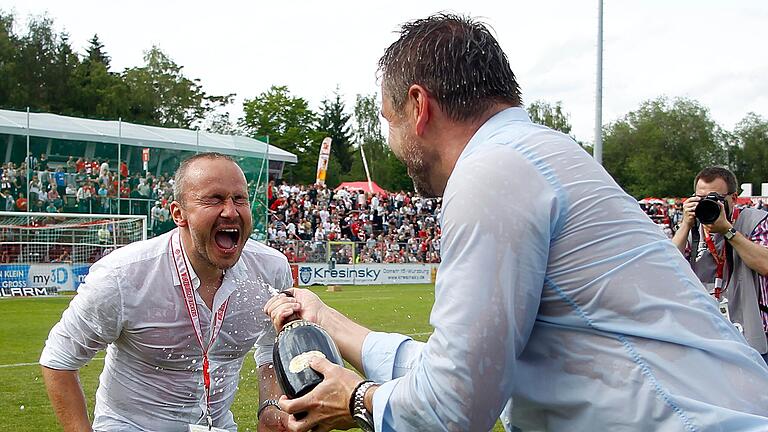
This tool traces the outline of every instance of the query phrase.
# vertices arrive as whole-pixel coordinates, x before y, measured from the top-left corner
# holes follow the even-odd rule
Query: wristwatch
[[[737,233],[737,231],[732,227],[726,231],[723,235],[726,240],[728,241],[732,240]]]
[[[374,432],[374,424],[372,414],[365,408],[364,399],[367,390],[372,386],[376,384],[372,381],[361,381],[353,392],[350,401],[350,411],[354,420],[360,429],[364,432]]]
[[[259,407],[257,413],[257,419],[259,419],[265,409],[271,406],[275,406],[278,410],[282,410],[279,406],[278,401],[274,399],[268,399],[264,401],[263,401]]]

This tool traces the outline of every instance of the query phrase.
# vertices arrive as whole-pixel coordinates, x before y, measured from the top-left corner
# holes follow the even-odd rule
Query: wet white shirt
[[[101,349],[108,349],[97,392],[93,428],[102,431],[188,431],[186,424],[200,422],[205,403],[202,373],[202,350],[196,338],[169,251],[169,237],[176,230],[156,238],[120,248],[94,264],[60,321],[51,330],[40,360],[41,364],[52,369],[73,370],[81,368]],[[209,352],[211,383],[211,408],[215,426],[232,431],[237,429],[230,408],[238,385],[241,367],[248,351],[256,345],[255,357],[258,365],[271,362],[271,352],[275,334],[269,318],[261,311],[270,294],[264,284],[280,289],[291,287],[293,281],[285,255],[249,239],[238,263],[226,272],[221,286],[214,297],[213,310],[217,310],[228,297],[229,302],[221,330]],[[189,267],[205,343],[210,340],[211,313],[196,290],[201,282]]]
[[[514,425],[525,431],[768,431],[768,366],[723,317],[677,249],[595,161],[567,136],[531,123],[523,109],[511,108],[497,114],[478,130],[461,155],[447,183],[442,220],[442,262],[437,277],[434,308],[429,320],[435,331],[425,344],[398,334],[370,333],[362,349],[365,374],[371,379],[385,383],[373,394],[376,431],[489,431],[500,414],[508,431]]]

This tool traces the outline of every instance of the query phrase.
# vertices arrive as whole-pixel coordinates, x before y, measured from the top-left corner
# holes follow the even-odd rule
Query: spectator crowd
[[[284,253],[291,262],[326,262],[338,264],[365,263],[440,263],[440,220],[441,198],[429,199],[405,191],[373,193],[343,188],[335,191],[323,185],[292,185],[279,181],[269,181],[267,192],[270,219],[267,229],[267,243]],[[33,156],[19,163],[8,162],[0,166],[0,211],[24,211],[56,213],[142,214],[149,216],[151,236],[166,232],[175,226],[170,216],[173,179],[168,173],[158,176],[136,172],[130,173],[125,162],[121,162],[119,169],[110,165],[111,160],[70,156],[65,162],[50,162],[44,153],[38,158]],[[670,239],[682,219],[684,198],[642,200],[639,205]],[[763,200],[742,200],[741,205],[763,209],[768,208]]]
[[[409,192],[385,193],[374,193],[343,188],[335,191],[323,185],[294,185],[270,183],[267,193],[271,218],[267,231],[269,245],[283,252],[291,262],[332,262],[336,264],[367,263],[440,263],[440,223],[441,199],[426,199]]]
[[[656,198],[652,199],[646,199],[639,201],[639,205],[654,223],[670,238],[672,238],[683,217],[683,204],[686,198],[669,198],[661,199]],[[739,198],[738,206],[743,207],[750,207],[762,210],[768,210],[768,205],[761,199]]]
[[[150,216],[152,234],[158,234],[174,227],[170,217],[169,206],[172,199],[172,177],[166,173],[158,177],[149,172],[142,177],[138,171],[131,175],[125,162],[121,162],[118,175],[117,166],[111,166],[109,159],[87,158],[70,156],[66,162],[51,162],[44,153],[38,158],[32,155],[17,166],[14,162],[8,162],[0,166],[0,211],[26,211],[52,213],[91,213],[118,214],[138,214]]]
[[[371,194],[363,191],[341,189],[336,191],[321,185],[289,185],[271,180],[267,192],[270,222],[267,227],[267,243],[284,253],[291,262],[296,262],[375,263],[436,263],[440,261],[440,229],[438,223],[441,204],[440,199],[425,199],[409,192]],[[170,216],[173,179],[168,173],[158,176],[136,172],[130,173],[124,161],[116,168],[110,160],[71,156],[65,161],[51,162],[45,154],[30,157],[20,163],[8,162],[0,165],[0,211],[59,213],[139,214],[149,216],[150,236],[166,232],[175,226]]]

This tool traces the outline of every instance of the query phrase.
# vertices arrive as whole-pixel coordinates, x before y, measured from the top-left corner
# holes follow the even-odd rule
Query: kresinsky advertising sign
[[[431,283],[431,273],[433,265],[429,264],[369,264],[337,265],[331,269],[327,264],[317,263],[298,264],[298,285],[305,286],[318,284],[323,285],[329,284],[348,285],[355,284],[359,285],[425,283]]]

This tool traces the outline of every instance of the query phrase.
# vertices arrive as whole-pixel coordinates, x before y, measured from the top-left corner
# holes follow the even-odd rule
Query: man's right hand
[[[280,331],[290,316],[294,314],[305,320],[318,324],[322,326],[321,319],[324,313],[330,308],[322,302],[319,297],[310,290],[294,288],[287,291],[292,293],[292,297],[284,294],[279,294],[269,299],[263,309],[266,314],[270,316],[276,331]]]
[[[296,314],[301,318],[323,327],[330,335],[336,344],[344,359],[350,363],[358,370],[363,371],[362,358],[362,346],[370,330],[356,323],[322,302],[319,297],[309,290],[293,288],[288,291],[293,297],[282,294],[274,296],[265,304],[264,311],[271,319],[275,328],[279,332],[291,315]]]
[[[697,196],[692,196],[686,200],[683,204],[683,217],[681,222],[680,227],[688,231],[694,226],[696,221],[695,210],[701,198]]]

